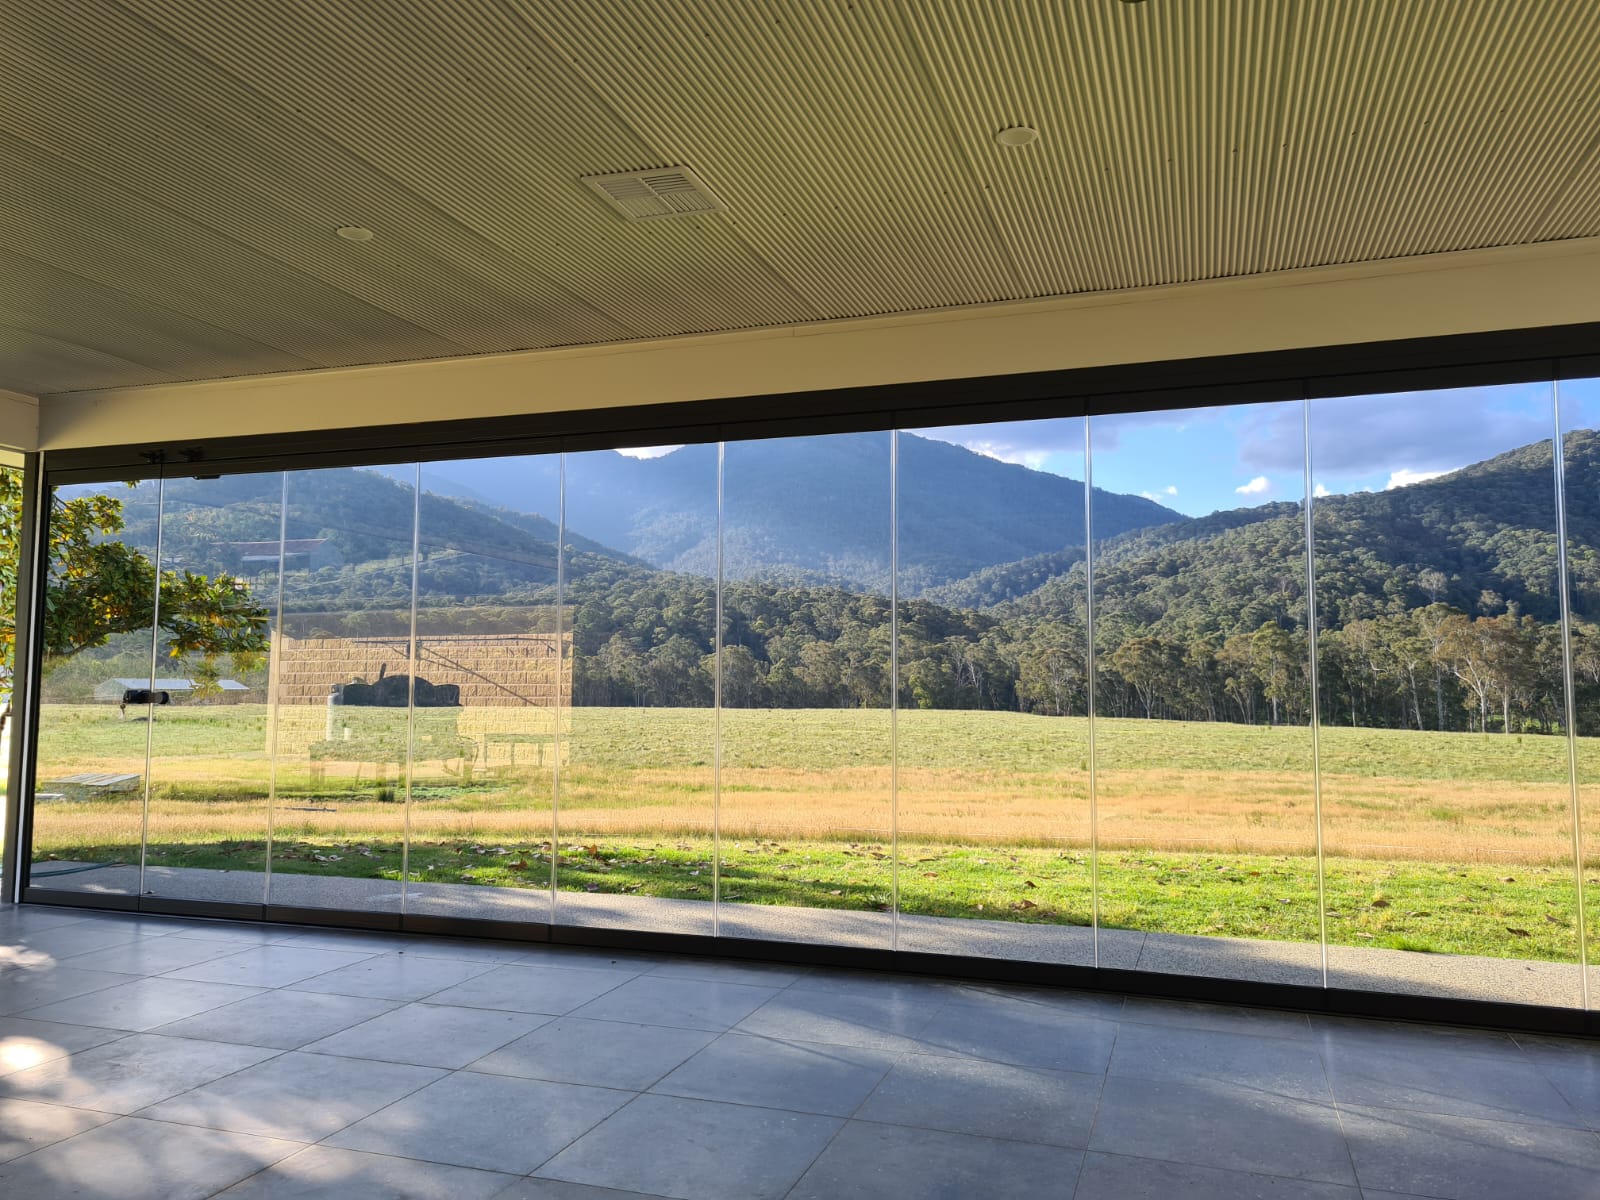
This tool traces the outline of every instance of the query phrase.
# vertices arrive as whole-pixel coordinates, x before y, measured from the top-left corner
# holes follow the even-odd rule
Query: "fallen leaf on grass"
[[[1370,907],[1380,909],[1389,907],[1389,901],[1380,898],[1372,901]]]
[[[1031,880],[1024,880],[1024,887],[1030,889],[1035,889],[1037,886],[1035,882]]]
[[[1506,932],[1519,937],[1526,938],[1531,936],[1528,930],[1512,927],[1506,927]]]

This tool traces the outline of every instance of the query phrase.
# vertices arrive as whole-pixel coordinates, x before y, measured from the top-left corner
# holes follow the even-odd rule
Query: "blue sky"
[[[1303,497],[1305,487],[1303,406],[1295,402],[1094,418],[1091,427],[1095,486],[1111,491],[1143,495],[1189,515]],[[1311,402],[1310,413],[1314,484],[1323,495],[1401,486],[1435,476],[1552,435],[1554,414],[1551,385],[1535,384],[1338,398]],[[1083,428],[1076,420],[955,427],[917,431],[1013,462],[1078,479],[1083,474]],[[1600,380],[1561,384],[1562,424],[1568,429],[1600,425]]]
[[[1305,488],[1303,406],[1293,402],[1099,417],[1092,422],[1094,485],[1109,491],[1140,494],[1189,516],[1303,497]],[[1349,397],[1312,401],[1309,412],[1315,487],[1319,496],[1398,487],[1430,478],[1553,435],[1554,390],[1551,384],[1526,384]],[[919,435],[951,442],[996,458],[1073,478],[1083,478],[1084,430],[1078,419],[915,429]],[[1600,380],[1588,379],[1559,385],[1563,428],[1600,427]],[[622,452],[651,457],[673,447]]]

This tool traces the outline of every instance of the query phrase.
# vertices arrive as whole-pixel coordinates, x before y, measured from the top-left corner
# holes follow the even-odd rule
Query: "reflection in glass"
[[[310,470],[287,473],[284,488],[282,618],[273,649],[274,802],[271,833],[269,903],[284,906],[398,913],[401,909],[406,849],[407,778],[413,651],[414,546],[418,471],[414,465],[395,468]]]
[[[1322,983],[1307,606],[1304,443],[1299,403],[1092,418],[1089,447],[1094,480],[1120,496],[1092,499],[1097,511],[1093,560],[1100,963],[1144,970],[1311,985]],[[1204,514],[1189,520],[1174,512],[1122,534],[1100,528],[1098,508],[1138,504],[1138,490]],[[1250,438],[1250,429],[1280,430],[1286,439],[1264,445]]]
[[[1580,818],[1577,851],[1580,868],[1574,888],[1581,886],[1584,939],[1588,972],[1587,1000],[1591,1008],[1600,1008],[1600,381],[1592,378],[1557,382],[1561,430],[1567,579],[1570,616],[1570,666],[1576,770],[1575,793]]]
[[[150,702],[161,484],[148,480],[134,485],[108,484],[53,489],[48,517],[51,544],[37,747],[30,884],[35,887],[109,895],[139,894],[147,761],[154,705]]]
[[[1090,965],[1094,960],[1090,818],[1083,421],[1057,420],[978,429],[980,438],[1007,437],[1030,451],[1040,469],[986,463],[980,476],[964,443],[974,440],[972,429],[901,432],[897,439],[898,605],[897,765],[899,949]],[[1114,503],[1097,509],[1101,534],[1121,529]],[[997,493],[1008,497],[1003,512],[993,510]]]
[[[892,945],[894,841],[892,794],[892,458],[889,432],[727,443],[723,454],[722,567],[719,933],[729,936],[883,947]]]
[[[162,897],[260,905],[264,898],[271,760],[268,736],[267,651],[276,608],[279,576],[282,474],[261,474],[207,480],[171,479],[163,484],[160,537],[162,572],[154,688],[171,702],[150,710],[149,806],[146,827],[144,894]]]
[[[1555,501],[1552,388],[1539,384],[1311,401],[1311,457],[1318,490],[1314,515],[1329,984],[1336,987],[1566,1006],[1580,1003]]]
[[[563,611],[568,617],[570,720],[560,778],[556,921],[567,924],[621,927],[706,935],[713,932],[715,842],[717,446],[698,444],[639,461],[610,450],[565,455]],[[616,496],[625,490],[632,511],[648,515],[628,529],[615,527]],[[749,703],[736,678],[730,695],[738,703]]]
[[[409,872],[407,913],[544,923],[550,916],[552,805],[557,764],[565,754],[565,721],[571,683],[557,608],[559,492],[559,457],[551,455],[424,466],[420,509]],[[464,472],[469,478],[492,475],[516,481],[500,507],[461,499],[451,479]]]

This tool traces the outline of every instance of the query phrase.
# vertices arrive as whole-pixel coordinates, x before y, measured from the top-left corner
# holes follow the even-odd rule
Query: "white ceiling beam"
[[[1600,238],[1594,238],[1058,299],[645,342],[78,392],[43,397],[39,442],[49,449],[591,409],[1112,365],[1600,321]]]
[[[0,465],[20,465],[20,452],[35,450],[39,444],[39,417],[40,405],[38,397],[0,387]]]

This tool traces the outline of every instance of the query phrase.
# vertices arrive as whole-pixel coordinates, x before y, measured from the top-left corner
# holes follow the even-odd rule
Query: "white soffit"
[[[208,0],[0,0],[0,385],[36,394],[678,336],[1088,293],[1600,235],[1600,4],[1493,0],[1410,5],[1387,0],[1145,0],[673,0],[413,0],[405,4]],[[665,220],[624,221],[581,182],[584,177],[674,167],[695,171],[727,210]],[[1020,124],[1041,132],[1031,145],[1002,147],[995,133]],[[339,226],[367,226],[377,237],[357,245],[333,236]]]

